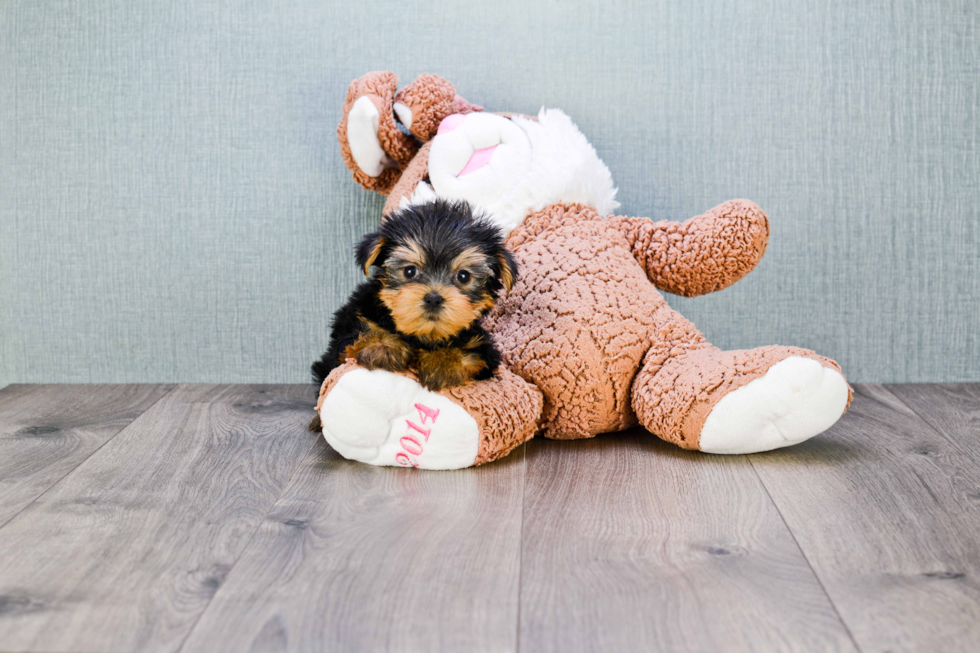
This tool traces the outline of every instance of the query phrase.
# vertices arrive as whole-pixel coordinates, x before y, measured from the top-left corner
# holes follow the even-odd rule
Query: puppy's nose
[[[439,308],[443,304],[444,300],[442,296],[434,291],[427,294],[424,298],[425,307],[430,310],[434,310]]]

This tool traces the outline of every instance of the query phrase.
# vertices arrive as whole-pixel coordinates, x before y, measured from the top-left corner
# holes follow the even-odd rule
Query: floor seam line
[[[528,443],[525,442],[522,450],[523,456],[523,465],[521,501],[521,510],[518,549],[518,562],[519,566],[518,573],[517,614],[516,631],[515,652],[519,653],[520,649],[521,631],[521,613],[523,586],[523,546],[524,542],[523,535],[524,530],[525,508],[527,493],[527,455]]]
[[[158,384],[161,385],[172,385],[172,387],[164,393],[141,412],[115,433],[108,438],[87,456],[70,469],[61,477],[0,525],[0,529],[2,529],[55,487],[61,483],[66,478],[94,456],[105,446],[133,424],[166,397],[176,390],[180,384]]]
[[[928,419],[914,407],[907,402],[899,395],[892,391],[891,387],[898,385],[918,385],[916,384],[878,384],[900,403],[911,411],[922,422],[931,430],[943,440],[948,443],[960,453],[958,444],[955,439],[951,437]],[[928,384],[931,385],[941,385],[939,384]]]
[[[752,469],[785,527],[789,533],[795,545],[806,563],[818,585],[823,592],[842,626],[857,651],[863,652],[862,648],[857,641],[852,632],[819,575],[816,571],[798,540],[795,533],[788,523],[764,480],[756,468],[753,458],[750,454],[747,458]]]
[[[290,485],[308,457],[319,442],[318,436],[311,444],[308,450],[300,460],[290,476],[279,492],[267,511],[258,522],[244,547],[229,567],[219,587],[206,603],[176,650],[176,653],[180,653],[210,606],[218,595],[225,584],[224,580],[230,576],[234,568],[249,549],[261,527],[279,502],[285,491]]]

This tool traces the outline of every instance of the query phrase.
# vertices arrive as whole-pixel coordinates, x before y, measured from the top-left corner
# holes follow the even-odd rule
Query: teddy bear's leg
[[[722,351],[707,343],[690,322],[666,306],[657,311],[660,328],[633,385],[632,405],[642,426],[664,439],[685,448],[714,453],[751,453],[783,447],[801,442],[829,428],[842,415],[850,401],[850,389],[837,363],[807,350],[794,347],[768,346],[750,350]]]
[[[349,362],[334,370],[323,383],[317,407],[325,439],[339,453],[347,458],[371,464],[436,469],[457,469],[489,462],[505,455],[535,434],[543,405],[541,391],[502,367],[492,379],[434,392],[423,387],[411,376],[380,370],[368,370]]]

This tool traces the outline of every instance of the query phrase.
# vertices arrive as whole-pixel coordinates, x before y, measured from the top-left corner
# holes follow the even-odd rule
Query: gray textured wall
[[[356,187],[340,160],[334,130],[349,80],[371,69],[394,69],[406,83],[422,72],[436,72],[452,80],[463,95],[494,110],[536,111],[541,105],[561,107],[578,122],[613,172],[627,213],[682,220],[733,196],[754,198],[773,219],[769,251],[757,271],[727,291],[692,300],[669,298],[719,346],[733,348],[775,343],[803,345],[839,359],[852,381],[980,380],[980,135],[980,4],[974,0],[755,2],[743,0],[578,3],[569,0],[445,3],[264,2],[0,0],[0,386],[14,381],[302,381],[327,340],[327,318],[357,280],[349,252],[355,239],[375,224],[383,201]]]

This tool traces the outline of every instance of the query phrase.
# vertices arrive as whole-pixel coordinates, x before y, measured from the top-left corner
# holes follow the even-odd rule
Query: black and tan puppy
[[[494,304],[501,290],[510,289],[516,278],[517,266],[496,225],[474,214],[467,203],[438,200],[402,209],[385,220],[378,231],[367,235],[356,249],[356,261],[370,279],[360,284],[334,316],[329,349],[312,367],[313,379],[319,385],[335,367],[352,357],[364,368],[415,372],[420,383],[434,390],[492,377],[501,360],[489,334],[479,325],[479,320]]]

